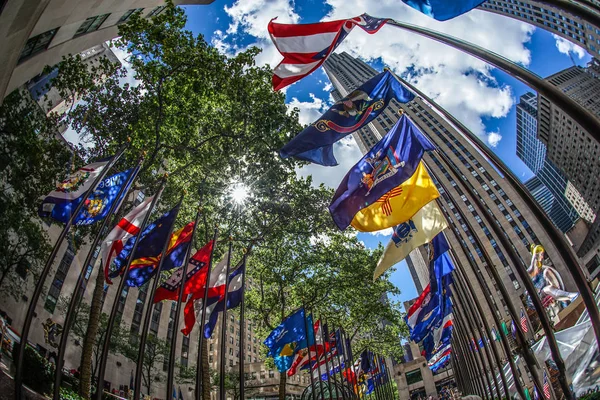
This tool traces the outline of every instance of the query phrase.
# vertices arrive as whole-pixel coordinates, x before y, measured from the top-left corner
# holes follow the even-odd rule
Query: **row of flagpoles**
[[[22,332],[15,377],[16,389],[15,397],[20,399],[22,394],[23,355],[36,305],[49,272],[60,247],[73,225],[90,225],[99,223],[99,227],[78,277],[78,282],[70,299],[58,351],[54,384],[54,400],[59,399],[63,365],[70,329],[82,296],[84,274],[100,242],[101,269],[97,272],[104,275],[106,283],[111,284],[113,279],[121,277],[110,312],[98,369],[96,399],[101,400],[111,337],[118,317],[119,297],[125,287],[140,287],[149,283],[149,302],[141,329],[138,358],[132,387],[135,398],[140,398],[142,369],[153,304],[165,300],[177,301],[174,327],[177,327],[183,304],[185,301],[183,334],[189,335],[196,322],[196,313],[201,317],[197,365],[196,399],[201,399],[202,353],[202,338],[210,338],[216,325],[219,314],[242,305],[242,327],[240,331],[240,360],[244,359],[244,347],[243,295],[245,287],[245,268],[248,249],[244,249],[242,260],[235,270],[231,271],[233,239],[229,237],[227,256],[212,269],[213,255],[217,242],[218,229],[215,227],[213,239],[200,249],[192,254],[199,219],[203,210],[199,204],[195,220],[176,230],[175,225],[184,197],[183,193],[173,208],[151,223],[151,215],[156,209],[168,179],[167,175],[160,179],[154,196],[148,197],[119,220],[114,220],[128,195],[144,161],[142,156],[135,167],[108,177],[108,173],[128,148],[127,143],[113,157],[86,165],[75,172],[44,199],[39,210],[40,215],[65,224],[57,240],[38,281],[27,312]],[[178,335],[174,331],[169,347],[167,391],[167,399],[173,386],[175,363],[175,353]],[[225,351],[221,348],[220,398],[224,398],[224,381]],[[222,317],[221,344],[225,344],[227,317]],[[159,285],[162,271],[173,271],[171,276]],[[240,385],[244,385],[243,362],[241,362]],[[106,229],[112,219],[113,229],[106,235]]]
[[[268,355],[272,357],[279,372],[291,377],[303,370],[308,371],[310,379],[310,398],[336,398],[347,399],[366,396],[374,394],[377,399],[396,399],[393,389],[392,374],[384,357],[375,354],[365,349],[355,361],[353,356],[351,340],[341,328],[334,329],[331,325],[319,319],[313,322],[313,316],[302,307],[288,316],[271,333],[264,342],[269,350]]]

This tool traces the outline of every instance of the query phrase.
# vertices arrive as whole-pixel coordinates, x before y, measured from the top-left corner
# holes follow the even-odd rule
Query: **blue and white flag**
[[[84,166],[71,175],[65,180],[57,184],[56,189],[48,194],[44,199],[38,211],[39,217],[49,217],[60,222],[67,223],[71,217],[72,213],[83,200],[85,194],[111,160],[107,159]],[[82,214],[87,213],[88,217],[93,217],[105,209],[108,210],[106,206],[106,202],[99,201],[100,195],[96,201],[88,203],[82,211]],[[78,216],[74,223],[78,220],[85,219]],[[101,189],[99,184],[97,189]],[[91,197],[87,200],[91,200],[92,196]]]
[[[325,166],[333,166],[338,165],[333,153],[333,144],[348,135],[360,129],[376,118],[387,106],[393,98],[402,104],[412,100],[415,95],[398,82],[388,70],[374,77],[335,104],[317,120],[297,135],[280,150],[281,158],[287,158],[291,156]]]
[[[439,21],[443,21],[451,19],[463,14],[482,4],[485,0],[401,0],[406,4],[426,15]]]
[[[443,277],[451,273],[455,268],[448,253],[449,245],[443,233],[439,233],[428,245],[429,257],[429,270],[431,290],[433,293],[442,290],[441,282]]]

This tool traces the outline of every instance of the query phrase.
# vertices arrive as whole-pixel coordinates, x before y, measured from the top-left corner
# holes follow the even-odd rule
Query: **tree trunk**
[[[80,368],[80,379],[79,394],[86,399],[90,399],[91,393],[92,365],[92,360],[96,337],[98,333],[102,308],[102,299],[104,284],[104,275],[100,265],[97,275],[91,304],[87,329],[83,344]],[[103,382],[98,382],[97,386],[97,390],[102,390]]]
[[[286,394],[286,380],[287,376],[285,372],[281,372],[280,374],[279,391],[279,400],[285,400]]]
[[[202,338],[202,371],[202,396],[203,400],[211,400],[211,392],[212,388],[209,370],[208,353],[208,344],[206,338],[205,339],[201,332]]]

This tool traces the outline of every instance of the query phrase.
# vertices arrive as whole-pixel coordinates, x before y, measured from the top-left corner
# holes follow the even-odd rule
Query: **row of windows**
[[[60,27],[58,27],[45,32],[30,38],[26,43],[19,57],[18,64],[46,50],[57,33]],[[79,27],[75,33],[73,38],[92,32],[97,31],[110,15],[110,13],[87,18]],[[143,8],[139,8],[129,10],[118,20],[117,24],[123,23],[130,19],[132,15],[143,12]],[[164,10],[167,6],[157,6],[146,16],[149,17],[157,15]]]

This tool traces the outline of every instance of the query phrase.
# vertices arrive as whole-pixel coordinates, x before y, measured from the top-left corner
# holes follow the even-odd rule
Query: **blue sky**
[[[407,7],[398,0],[279,0],[217,0],[209,6],[184,6],[188,17],[187,29],[202,35],[223,53],[232,55],[252,45],[262,48],[263,52],[256,63],[274,66],[281,58],[268,39],[267,24],[271,18],[278,17],[279,22],[305,23],[352,17],[365,12],[378,17],[389,17],[439,30],[485,47],[519,63],[543,77],[547,76],[573,65],[568,50],[578,65],[583,65],[591,59],[583,50],[540,29],[508,18],[477,10],[450,21],[442,23],[430,19]],[[515,155],[516,127],[515,105],[519,96],[530,90],[525,85],[504,73],[470,57],[431,41],[387,26],[372,37],[355,29],[338,50],[360,57],[378,70],[386,65],[409,80],[452,112],[475,133],[479,134],[522,180],[528,179],[532,174]],[[299,107],[302,123],[310,123],[326,110],[331,101],[329,95],[329,79],[320,68],[310,76],[289,87],[286,92],[286,100],[291,107]],[[317,182],[335,187],[350,166],[360,158],[360,153],[351,139],[336,146],[336,155],[341,165],[335,169],[312,166],[298,172],[304,176],[312,174]],[[396,300],[405,301],[418,296],[405,262],[397,265],[391,280],[403,292]],[[390,235],[359,233],[358,238],[371,248],[389,240]]]

